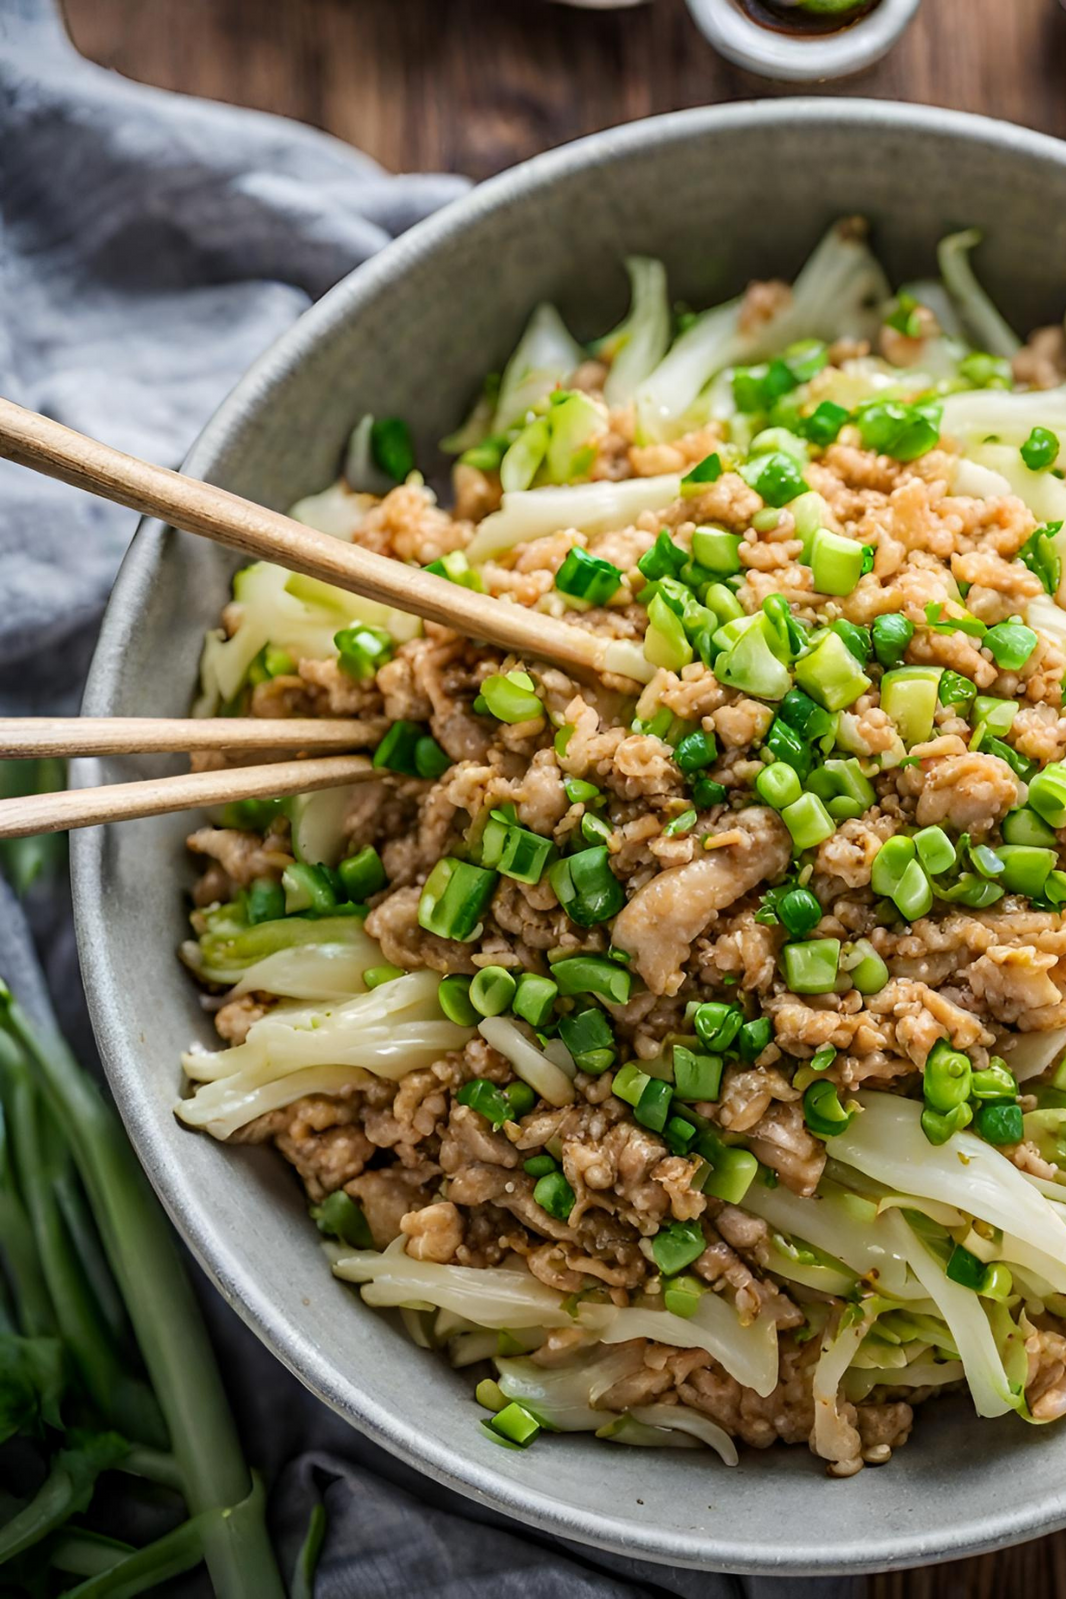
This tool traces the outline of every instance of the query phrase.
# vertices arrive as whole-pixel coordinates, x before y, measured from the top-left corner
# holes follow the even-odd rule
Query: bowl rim
[[[139,1158],[175,1226],[216,1288],[276,1357],[325,1403],[390,1453],[437,1482],[530,1527],[615,1554],[683,1567],[782,1576],[853,1574],[934,1564],[1008,1546],[1066,1526],[1066,1496],[1049,1477],[1048,1493],[1021,1506],[1005,1503],[996,1517],[963,1516],[932,1532],[885,1532],[867,1524],[827,1555],[816,1527],[793,1558],[714,1535],[662,1531],[616,1514],[580,1510],[527,1485],[518,1484],[433,1442],[350,1378],[342,1382],[324,1354],[246,1274],[235,1253],[213,1228],[209,1211],[160,1142],[157,1122],[143,1091],[135,1052],[125,1047],[124,994],[108,965],[108,923],[104,893],[107,829],[77,831],[70,842],[76,932],[89,1012],[110,1087]],[[1066,166],[1066,144],[1044,134],[975,114],[853,97],[801,98],[747,101],[676,112],[605,130],[539,155],[482,183],[414,227],[339,282],[260,356],[212,416],[187,454],[182,470],[208,480],[250,414],[268,404],[272,391],[333,329],[345,323],[387,281],[486,214],[505,209],[583,167],[716,131],[770,126],[807,128],[846,121],[872,132],[925,131]],[[160,522],[143,518],[121,565],[107,606],[85,691],[82,714],[107,715],[125,639],[153,582],[152,562],[166,531]],[[100,761],[85,762],[80,781],[91,785],[103,780]]]
[[[739,67],[779,83],[815,83],[854,75],[877,62],[893,48],[914,18],[921,0],[883,0],[875,9],[837,32],[799,36],[774,32],[748,15],[735,0],[686,0],[694,21],[715,50]]]

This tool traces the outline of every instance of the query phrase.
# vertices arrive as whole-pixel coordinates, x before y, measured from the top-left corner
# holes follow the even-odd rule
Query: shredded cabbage
[[[364,991],[363,973],[367,968],[380,963],[380,950],[375,941],[363,934],[364,947],[354,944],[305,944],[278,951],[253,964],[229,994],[229,998],[236,998],[245,993],[262,992],[287,998],[311,1001],[341,1001]]]
[[[530,409],[543,400],[579,366],[584,356],[581,346],[572,338],[555,307],[542,303],[534,311],[520,340],[503,373],[492,431],[500,435],[524,419]]]
[[[820,1457],[829,1461],[847,1460],[854,1455],[854,1430],[840,1413],[837,1401],[842,1380],[876,1316],[877,1301],[858,1306],[845,1306],[835,1332],[823,1335],[822,1349],[814,1371],[812,1389],[814,1408],[813,1447]]]
[[[736,1466],[739,1462],[739,1457],[733,1438],[708,1417],[687,1405],[661,1404],[633,1407],[628,1413],[637,1424],[690,1434],[719,1454],[725,1465]]]
[[[978,347],[990,354],[1010,359],[1021,346],[1021,342],[975,277],[968,253],[980,244],[982,236],[979,230],[971,229],[945,237],[938,246],[938,259],[942,277],[966,329]]]
[[[303,498],[290,507],[288,514],[295,520],[320,532],[351,541],[378,497],[374,494],[354,491],[345,480],[338,480],[323,491]]]
[[[308,946],[344,947],[351,950],[361,969],[382,962],[379,945],[367,934],[361,918],[348,916],[314,918],[291,915],[250,926],[214,923],[196,940],[188,940],[181,947],[181,959],[204,981],[226,986],[239,982],[247,972],[277,954]],[[290,997],[315,998],[292,991]],[[268,991],[290,994],[288,988]]]
[[[883,1291],[898,1296],[906,1292],[907,1264],[877,1223],[877,1204],[848,1192],[824,1179],[815,1198],[801,1198],[782,1184],[773,1189],[756,1180],[744,1195],[744,1208],[761,1217],[779,1232],[807,1242],[845,1264],[852,1271],[874,1283]]]
[[[624,322],[597,344],[597,352],[611,359],[611,367],[604,386],[604,397],[612,408],[629,401],[638,386],[661,362],[671,341],[671,317],[666,270],[662,262],[648,257],[633,256],[626,258],[625,265],[631,284],[631,308]]]
[[[372,453],[373,415],[367,414],[359,422],[353,430],[348,443],[343,470],[344,478],[351,489],[382,497],[394,486],[392,479],[377,466]],[[309,525],[316,526],[320,524],[312,521]],[[298,520],[308,520],[305,516]],[[322,531],[333,531],[329,528]]]
[[[644,1360],[640,1346],[624,1345],[618,1348],[587,1354],[559,1366],[546,1367],[526,1358],[496,1360],[499,1386],[508,1399],[518,1401],[549,1429],[561,1431],[594,1431],[612,1417],[613,1411],[594,1408],[598,1398],[620,1381],[639,1370]]]
[[[663,476],[546,487],[504,494],[500,510],[484,517],[465,552],[471,565],[497,557],[515,545],[555,533],[561,528],[573,528],[589,534],[629,526],[645,511],[662,509],[678,497],[680,490],[680,473]]]
[[[560,1107],[574,1102],[575,1092],[571,1078],[563,1068],[548,1057],[545,1052],[529,1039],[515,1020],[502,1016],[482,1020],[478,1025],[478,1030],[490,1045],[509,1060],[519,1076],[550,1104]]]

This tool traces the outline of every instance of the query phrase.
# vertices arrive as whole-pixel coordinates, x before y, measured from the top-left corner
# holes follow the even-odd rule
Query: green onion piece
[[[610,870],[608,850],[603,844],[558,860],[549,870],[549,883],[570,919],[580,926],[593,926],[612,917],[621,910],[625,902],[624,888]]]
[[[945,1268],[946,1274],[950,1280],[978,1293],[984,1285],[987,1267],[982,1260],[960,1244],[955,1243]]]
[[[831,938],[823,938],[799,943],[785,944],[781,953],[786,985],[791,992],[798,994],[832,993],[836,985],[841,949],[840,940]]]
[[[1057,829],[1066,825],[1066,763],[1051,763],[1035,776],[1029,786],[1028,803],[1049,826]]]
[[[810,1058],[809,1067],[812,1071],[819,1072],[826,1070],[832,1065],[836,1058],[838,1053],[835,1047],[831,1045],[824,1045]]]
[[[757,792],[766,804],[777,810],[782,810],[798,801],[802,793],[802,784],[799,776],[792,766],[782,761],[775,761],[772,765],[763,767],[757,776],[755,785]]]
[[[664,1128],[669,1115],[671,1101],[673,1096],[673,1088],[669,1083],[657,1078],[649,1078],[634,1109],[634,1117],[641,1125],[660,1133]]]
[[[941,705],[948,706],[956,704],[964,705],[974,698],[976,686],[969,678],[950,670],[945,670],[941,676],[938,691],[938,698]]]
[[[934,667],[906,666],[886,672],[881,682],[880,695],[881,707],[892,720],[907,746],[926,742],[931,737],[938,698],[940,669]]]
[[[957,371],[960,378],[971,388],[995,388],[1012,389],[1014,385],[1013,374],[1009,360],[979,351],[973,351],[958,363]]]
[[[529,1084],[521,1080],[508,1084],[503,1091],[512,1105],[512,1119],[517,1120],[526,1115],[533,1109],[537,1101],[537,1095]]]
[[[887,669],[897,666],[902,660],[915,631],[914,624],[900,613],[887,613],[875,618],[871,626],[871,634],[874,653],[879,663]]]
[[[960,632],[978,639],[983,639],[988,629],[985,623],[967,611],[962,610],[960,614],[946,615],[943,603],[930,603],[925,606],[926,624],[931,631],[946,635]]]
[[[740,472],[744,479],[760,496],[767,505],[780,508],[808,490],[809,486],[803,477],[801,467],[793,455],[780,451],[758,456],[741,467]]]
[[[517,826],[511,826],[507,830],[497,865],[501,874],[518,881],[530,884],[538,884],[548,866],[557,858],[558,851],[552,840]]]
[[[826,448],[837,439],[850,414],[846,408],[832,401],[822,401],[810,415],[801,420],[800,427],[802,434],[810,443],[819,448]]]
[[[368,624],[357,624],[336,633],[334,643],[339,653],[338,664],[347,675],[358,680],[366,680],[374,676],[378,668],[390,659],[394,652],[393,640],[386,631]]]
[[[852,418],[858,426],[864,447],[903,462],[913,461],[934,448],[939,441],[942,408],[933,402],[921,402],[911,405],[898,401],[872,401],[859,405]]]
[[[794,852],[799,853],[809,848],[813,848],[833,835],[836,829],[834,822],[820,799],[812,793],[801,794],[800,799],[785,807],[781,814],[793,840]]]
[[[1057,839],[1054,830],[1046,824],[1037,813],[1028,807],[1022,807],[1008,813],[1000,826],[1004,840],[1009,844],[1029,845],[1039,847],[1056,847]]]
[[[686,562],[686,553],[674,543],[668,531],[664,528],[658,535],[654,544],[638,561],[638,569],[649,582],[654,582],[666,576],[678,574]]]
[[[320,1204],[310,1207],[310,1215],[323,1235],[336,1238],[355,1249],[370,1249],[375,1246],[364,1212],[342,1189],[337,1189],[328,1195]]]
[[[1066,903],[1066,872],[1055,870],[1049,876],[1044,887],[1044,896],[1053,906],[1060,907]]]
[[[825,710],[833,712],[845,709],[861,696],[870,685],[871,680],[863,671],[847,646],[837,633],[828,632],[809,653],[795,664],[796,683]]]
[[[567,776],[564,780],[564,788],[567,797],[571,804],[589,804],[601,797],[601,790],[595,785],[582,779]]]
[[[671,837],[680,836],[690,831],[697,821],[697,811],[691,808],[685,810],[665,825],[662,831],[664,837]]]
[[[783,763],[792,768],[800,780],[808,777],[814,754],[804,737],[778,715],[772,724],[764,742],[764,748],[772,754],[778,764]],[[786,700],[793,694],[801,691],[791,690]],[[827,714],[819,711],[820,716]]]
[[[371,990],[404,975],[404,969],[393,964],[385,963],[380,965],[364,969],[363,980],[367,989]]]
[[[672,1115],[668,1119],[662,1133],[663,1139],[670,1151],[677,1155],[685,1155],[689,1154],[697,1136],[697,1128],[687,1119],[679,1115]]]
[[[716,1101],[719,1095],[724,1063],[722,1055],[698,1054],[681,1045],[673,1045],[672,1055],[675,1095],[681,1101]]]
[[[1013,1282],[1010,1270],[1001,1262],[993,1262],[986,1268],[985,1281],[979,1292],[984,1297],[1006,1303],[1013,1293]]]
[[[284,892],[286,914],[310,912],[320,916],[336,908],[337,898],[326,871],[322,866],[296,862],[285,868],[282,876],[281,885]]]
[[[580,829],[582,837],[586,843],[593,845],[608,844],[613,834],[613,830],[610,824],[604,818],[591,814],[587,814],[581,818]]]
[[[1023,667],[1030,657],[1038,642],[1038,637],[1034,630],[1016,619],[999,623],[989,629],[984,638],[984,644],[991,652],[998,666],[1005,671],[1015,671]]]
[[[927,1107],[944,1115],[967,1101],[970,1095],[972,1071],[971,1064],[966,1055],[953,1049],[942,1038],[933,1045],[925,1064],[923,1078],[923,1093]]]
[[[460,1026],[476,1026],[479,1019],[479,1013],[472,1004],[470,998],[471,978],[456,973],[443,977],[438,987],[438,1004],[445,1017]]]
[[[1039,472],[1054,466],[1060,452],[1060,441],[1054,432],[1042,426],[1035,426],[1020,448],[1020,452],[1023,462],[1030,471]]]
[[[1004,869],[1004,862],[998,853],[988,845],[969,843],[966,835],[969,857],[980,874],[985,877],[999,877]]]
[[[773,1034],[772,1023],[768,1017],[762,1016],[748,1022],[741,1027],[737,1036],[736,1045],[742,1059],[748,1062],[754,1062],[772,1042]]]
[[[423,734],[422,728],[416,723],[404,719],[392,724],[375,750],[372,763],[375,768],[391,770],[408,776],[419,776],[415,764],[415,749]]]
[[[707,1247],[702,1228],[697,1221],[673,1221],[657,1230],[651,1241],[651,1248],[656,1265],[664,1276],[673,1277],[697,1260]]]
[[[286,896],[281,884],[269,878],[262,877],[254,880],[249,888],[246,899],[246,906],[248,921],[252,925],[279,919],[286,914]]]
[[[1014,1099],[1018,1093],[1018,1084],[1014,1075],[1000,1057],[991,1057],[989,1067],[972,1073],[971,1082],[971,1096],[979,1100],[1001,1100],[1007,1098]]]
[[[516,992],[511,1003],[514,1014],[536,1028],[542,1028],[550,1019],[558,993],[558,986],[552,979],[525,972],[519,977]]]
[[[680,617],[675,614],[666,603],[661,594],[656,594],[651,600],[648,610],[649,624],[644,639],[644,655],[651,664],[677,672],[693,661],[693,649],[687,637]]]
[[[667,1312],[689,1319],[695,1315],[701,1299],[707,1288],[699,1279],[689,1273],[675,1276],[663,1284],[663,1303]]]
[[[492,1017],[500,1015],[509,1007],[517,986],[515,979],[504,967],[491,965],[479,970],[472,979],[468,993],[469,1000],[474,1009],[483,1017]]]
[[[945,872],[956,863],[956,851],[949,837],[940,826],[929,826],[916,833],[913,840],[920,863],[928,873],[935,874]]]
[[[853,1120],[854,1112],[846,1111],[840,1102],[836,1085],[830,1080],[822,1079],[808,1085],[803,1097],[803,1114],[808,1128],[818,1136],[824,1138],[831,1138],[844,1132]]]
[[[804,938],[817,927],[822,918],[822,908],[816,896],[808,889],[800,887],[790,890],[780,898],[776,907],[779,920],[792,938]]]
[[[337,869],[345,891],[350,899],[357,903],[365,901],[385,887],[387,882],[385,870],[377,850],[369,845],[341,862]]]
[[[900,833],[884,842],[873,862],[871,874],[871,884],[875,893],[891,897],[898,887],[909,864],[915,860],[916,848],[914,840]]]
[[[763,699],[774,700],[783,698],[793,684],[788,669],[775,653],[776,633],[764,612],[747,620],[739,635],[729,639],[715,662],[714,671],[721,683]],[[742,624],[728,624],[715,635],[716,642],[728,628]]]
[[[540,1422],[517,1402],[512,1402],[481,1425],[521,1448],[527,1448],[535,1439],[541,1430]]]
[[[712,764],[717,756],[717,745],[713,734],[698,728],[681,739],[674,751],[674,759],[683,773],[688,776]]]
[[[853,592],[862,574],[863,546],[854,540],[831,532],[823,528],[816,533],[813,541],[810,561],[815,589],[822,594],[845,596]]]
[[[538,1178],[549,1175],[558,1169],[556,1161],[548,1153],[531,1157],[523,1163],[523,1171],[534,1178]]]
[[[742,537],[715,526],[704,526],[695,528],[692,537],[692,549],[695,560],[708,571],[720,577],[727,577],[740,573],[742,566],[739,551]]]
[[[1041,895],[1050,872],[1055,869],[1057,862],[1057,850],[1018,844],[1000,845],[997,852],[1002,862],[1002,871],[999,879],[1007,892],[1021,894],[1034,898]]]
[[[426,780],[435,780],[442,776],[453,764],[451,757],[447,754],[434,738],[429,735],[422,735],[417,741],[414,747],[414,765],[416,775]]]
[[[492,1379],[487,1378],[481,1380],[475,1387],[475,1400],[484,1408],[493,1412],[503,1411],[508,1402],[498,1384]]]
[[[701,1004],[696,1007],[693,1018],[696,1033],[709,1050],[720,1053],[726,1051],[736,1038],[744,1019],[739,1007],[716,1001]]]
[[[418,922],[422,929],[441,937],[468,943],[478,937],[482,917],[488,907],[498,881],[497,873],[451,857],[443,857],[434,867],[422,890],[418,910]]]
[[[733,1204],[741,1204],[758,1170],[758,1160],[749,1150],[728,1146],[708,1131],[697,1140],[696,1151],[709,1163],[700,1185],[703,1192]]]
[[[591,1075],[598,1075],[613,1064],[615,1056],[615,1040],[607,1017],[597,1007],[591,1006],[584,1010],[559,1017],[559,1035],[579,1069]],[[634,1079],[634,1097],[627,1102],[636,1105],[643,1088],[643,1082]],[[626,1097],[618,1088],[616,1077],[614,1091],[620,1097]],[[642,1079],[647,1075],[638,1071],[637,1078]],[[620,1077],[628,1068],[623,1068]]]
[[[1038,763],[1030,760],[1001,739],[992,736],[983,732],[978,745],[985,753],[996,756],[1004,761],[1018,777],[1027,783],[1039,768]]]
[[[706,810],[724,802],[727,797],[727,791],[723,785],[705,776],[700,776],[692,786],[692,797],[697,807],[701,810]]]
[[[851,652],[863,667],[869,662],[872,649],[872,642],[870,630],[844,619],[838,619],[831,623],[831,630],[839,634]]]
[[[558,1220],[567,1222],[576,1202],[576,1196],[571,1186],[561,1171],[555,1171],[540,1178],[536,1183],[533,1196],[536,1203],[551,1216]]]
[[[594,606],[606,604],[616,593],[622,582],[623,574],[613,563],[592,554],[580,546],[573,546],[555,575],[555,586],[560,592],[583,600]]]
[[[625,1004],[630,997],[633,979],[629,971],[610,960],[598,956],[582,955],[561,960],[551,967],[551,974],[562,996],[569,996],[587,993],[597,995],[612,1003]]]
[[[483,592],[483,585],[479,574],[471,568],[464,552],[460,550],[454,550],[423,567],[425,571],[477,592]]]
[[[703,485],[717,481],[723,470],[721,459],[717,453],[712,453],[695,465],[681,480],[681,492],[684,497],[688,493],[698,491]]]
[[[1010,732],[1019,708],[1019,701],[987,696],[977,695],[973,705],[973,721],[980,731],[986,730],[993,735],[1002,736]]]
[[[811,741],[818,740],[832,733],[835,727],[834,717],[800,688],[793,688],[783,699],[778,710],[778,719],[795,731],[802,740]],[[779,759],[788,759],[783,753],[775,749],[775,753]]]
[[[481,688],[481,696],[489,713],[501,721],[514,725],[538,718],[543,715],[543,706],[535,691],[533,680],[526,672],[513,671],[506,674],[494,674],[485,680]]]
[[[954,1133],[964,1130],[972,1119],[972,1111],[968,1103],[958,1105],[946,1115],[928,1108],[923,1110],[921,1117],[921,1127],[928,1141],[935,1145],[943,1145]]]
[[[964,904],[970,908],[983,909],[989,907],[1003,897],[1005,891],[998,883],[987,880],[974,873],[963,873],[957,881],[949,887],[938,887],[936,891],[937,897],[950,902]]]
[[[933,891],[927,875],[919,861],[913,859],[905,868],[899,881],[891,896],[897,907],[909,922],[913,922],[928,914],[933,905]]]
[[[1037,529],[1019,550],[1018,557],[1040,580],[1047,594],[1055,594],[1060,584],[1062,572],[1062,561],[1053,536],[1060,532],[1063,525],[1060,520]]]
[[[459,1103],[472,1109],[487,1119],[495,1128],[513,1119],[513,1106],[504,1092],[488,1079],[478,1078],[463,1084],[456,1096]]]
[[[397,482],[403,482],[414,468],[415,458],[410,430],[406,422],[399,418],[379,418],[372,423],[370,435],[370,451],[375,464],[388,476]]]

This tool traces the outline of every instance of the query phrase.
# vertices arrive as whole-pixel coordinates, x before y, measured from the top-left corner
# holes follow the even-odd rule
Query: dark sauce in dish
[[[740,9],[756,23],[774,32],[789,35],[821,36],[844,31],[876,8],[880,0],[868,0],[844,12],[814,13],[795,4],[775,3],[775,0],[735,0]]]

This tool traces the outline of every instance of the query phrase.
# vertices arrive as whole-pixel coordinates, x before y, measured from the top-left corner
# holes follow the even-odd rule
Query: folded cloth
[[[316,297],[404,229],[466,189],[465,179],[441,175],[395,177],[332,138],[285,121],[135,86],[78,58],[46,0],[0,0],[0,392],[134,453],[175,465],[240,373]],[[272,1482],[272,1519],[285,1567],[290,1570],[313,1504],[323,1496],[330,1518],[316,1591],[323,1599],[491,1596],[495,1599],[618,1599],[647,1592],[714,1599],[743,1594],[836,1595],[848,1585],[756,1581],[647,1566],[539,1536],[435,1486],[369,1444],[310,1395],[264,1349],[196,1272],[250,1458]],[[72,711],[111,582],[136,522],[131,514],[0,462],[0,557],[5,603],[0,612],[0,711],[9,714]],[[93,1048],[78,980],[65,886],[31,895],[33,930],[59,1021],[88,1062]],[[23,913],[0,881],[0,972],[33,1012],[45,1017],[50,1001]],[[203,1575],[187,1579],[181,1593],[205,1594]]]

